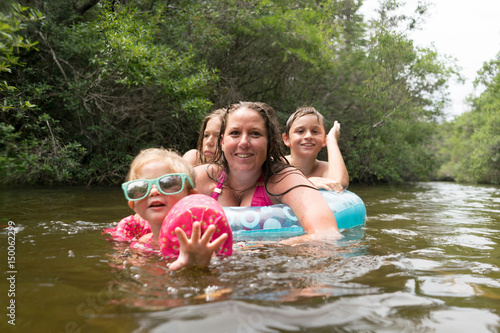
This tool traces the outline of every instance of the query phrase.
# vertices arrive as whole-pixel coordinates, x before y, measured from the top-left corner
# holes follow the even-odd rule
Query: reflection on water
[[[365,201],[368,217],[365,227],[345,231],[341,241],[290,246],[272,242],[238,241],[234,257],[217,259],[208,270],[185,270],[171,274],[158,257],[145,257],[129,250],[128,245],[106,241],[101,234],[102,229],[130,213],[118,188],[83,189],[71,187],[2,189],[0,196],[0,247],[7,262],[7,221],[16,222],[16,329],[21,331],[60,332],[279,332],[301,331],[322,332],[496,332],[500,330],[500,188],[493,186],[468,186],[449,183],[418,183],[400,186],[351,187]],[[7,303],[8,281],[4,278],[0,283],[2,309]],[[0,330],[13,328],[2,320]]]

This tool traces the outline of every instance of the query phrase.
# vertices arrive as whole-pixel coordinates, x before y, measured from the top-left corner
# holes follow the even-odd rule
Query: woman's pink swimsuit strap
[[[217,200],[219,196],[222,191],[223,184],[225,179],[225,171],[222,171],[221,175],[218,180],[217,185],[212,194],[211,197]]]
[[[265,175],[261,174],[256,185],[256,188],[252,197],[251,207],[262,206],[269,206],[273,205],[273,204],[268,195],[265,188],[264,180],[264,176]],[[223,184],[225,179],[225,171],[223,171],[217,183],[217,185],[212,194],[211,197],[217,200],[219,196],[222,191]]]
[[[251,207],[262,206],[269,206],[273,205],[273,204],[268,195],[265,188],[264,177],[262,173],[256,185],[256,188],[252,197],[251,206]]]

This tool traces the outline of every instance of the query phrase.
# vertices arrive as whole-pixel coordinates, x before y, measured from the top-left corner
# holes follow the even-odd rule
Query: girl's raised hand
[[[180,250],[179,257],[168,267],[172,272],[188,266],[197,266],[204,267],[208,266],[214,253],[224,242],[228,238],[228,234],[224,233],[212,242],[210,240],[216,229],[215,225],[210,225],[200,239],[201,231],[201,227],[200,222],[193,222],[191,238],[189,240],[184,230],[178,227],[175,230],[180,246]]]

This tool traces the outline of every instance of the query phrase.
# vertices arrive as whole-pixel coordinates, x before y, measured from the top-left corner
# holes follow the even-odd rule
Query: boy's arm
[[[328,190],[332,190],[339,193],[343,193],[344,192],[344,188],[342,184],[338,181],[329,178],[319,177],[309,177],[308,179],[312,184],[318,188],[320,188]]]
[[[339,182],[345,190],[349,183],[349,177],[346,166],[343,159],[341,152],[338,145],[338,140],[340,137],[340,123],[335,120],[334,125],[330,131],[327,136],[328,167],[327,174],[322,176]]]

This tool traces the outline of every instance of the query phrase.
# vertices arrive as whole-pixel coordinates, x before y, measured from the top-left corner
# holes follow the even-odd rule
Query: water
[[[164,262],[156,258],[146,258],[130,252],[125,244],[107,242],[99,231],[131,213],[118,188],[101,188],[89,190],[75,187],[3,188],[0,193],[0,253],[4,277],[0,282],[0,332],[300,332],[500,332],[500,186],[467,186],[450,183],[417,183],[399,186],[351,187],[365,202],[368,215],[366,227],[346,231],[341,241],[310,245],[287,246],[271,242],[237,242],[235,255],[227,260],[216,260],[208,270],[169,273]],[[16,223],[15,266],[8,268],[8,221]],[[15,301],[15,326],[8,324],[9,303]],[[15,281],[6,280],[14,274]]]

